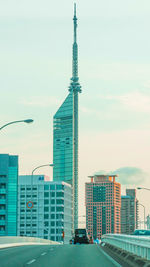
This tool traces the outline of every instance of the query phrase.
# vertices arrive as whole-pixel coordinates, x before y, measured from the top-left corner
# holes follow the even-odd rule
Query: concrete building
[[[12,156],[8,154],[0,154],[0,236],[16,236],[17,234],[17,202],[18,204],[17,197],[18,175],[18,156]]]
[[[138,201],[136,197],[136,189],[126,189],[126,194],[125,196],[121,196],[121,233],[124,234],[131,234],[135,231],[134,230],[138,228]]]
[[[148,215],[146,219],[148,220],[146,220],[147,228],[148,229],[150,229],[150,215]]]
[[[24,176],[19,176],[18,193],[18,235],[25,236],[32,236],[41,238],[50,239],[56,241],[63,241],[62,236],[63,231],[65,235],[64,242],[68,243],[71,238],[72,224],[72,192],[71,185],[64,182],[56,182],[44,181],[44,175],[33,175],[33,186],[31,189],[31,180],[32,176],[28,175],[22,175]]]
[[[92,182],[86,183],[85,187],[86,203],[86,227],[88,231],[88,234],[94,238],[98,238],[100,239],[103,234],[108,233],[120,233],[120,220],[121,198],[121,187],[120,183],[116,182],[115,179],[116,175],[96,175],[94,176],[90,176]]]
[[[74,8],[74,15],[73,19],[74,25],[74,41],[73,46],[72,69],[72,75],[71,82],[69,88],[69,93],[62,105],[59,108],[53,118],[53,161],[54,165],[53,172],[53,181],[64,181],[68,182],[72,185],[73,199],[73,227],[74,229],[78,228],[78,95],[81,91],[81,87],[79,83],[78,70],[78,56],[77,33],[77,24],[76,9],[76,5]]]

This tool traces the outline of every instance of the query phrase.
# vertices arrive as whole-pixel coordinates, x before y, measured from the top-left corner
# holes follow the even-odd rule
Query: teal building
[[[78,96],[81,91],[81,87],[79,83],[78,70],[78,56],[77,33],[77,24],[76,9],[76,5],[74,5],[74,15],[73,19],[74,33],[73,52],[72,61],[72,76],[71,81],[69,87],[69,93],[66,98],[62,105],[61,105],[56,113],[53,118],[53,161],[54,165],[53,172],[53,177],[54,181],[64,181],[70,183],[72,186],[73,198],[72,196],[73,202],[73,227],[74,229],[78,228]]]
[[[18,156],[11,156],[7,154],[0,154],[0,236],[16,236],[17,234],[17,199],[18,175]]]

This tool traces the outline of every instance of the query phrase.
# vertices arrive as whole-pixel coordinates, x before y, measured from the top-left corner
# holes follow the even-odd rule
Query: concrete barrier
[[[0,248],[4,248],[17,246],[32,245],[57,245],[60,243],[53,241],[49,240],[40,238],[30,237],[13,236],[12,237],[10,236],[2,236],[4,237],[0,237]]]

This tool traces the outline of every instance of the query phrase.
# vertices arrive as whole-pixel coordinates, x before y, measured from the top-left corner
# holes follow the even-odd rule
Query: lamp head
[[[49,164],[50,167],[54,167],[54,164]]]
[[[23,121],[26,123],[31,123],[35,120],[31,119],[28,119]]]

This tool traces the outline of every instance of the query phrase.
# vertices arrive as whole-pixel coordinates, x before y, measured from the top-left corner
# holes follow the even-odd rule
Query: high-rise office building
[[[136,189],[126,189],[126,194],[125,196],[121,196],[121,233],[124,234],[133,234],[134,230],[138,228],[138,201],[136,197]]]
[[[78,95],[81,91],[81,87],[79,83],[78,70],[78,56],[77,33],[77,25],[76,8],[76,4],[74,7],[74,15],[73,19],[74,25],[74,39],[73,48],[72,71],[72,75],[71,82],[69,88],[69,93],[65,100],[58,110],[54,116],[53,121],[54,126],[53,127],[53,161],[54,165],[53,172],[53,177],[54,181],[64,181],[68,182],[72,185],[73,195],[73,227],[74,229],[78,228]]]
[[[150,229],[150,215],[148,215],[147,218],[146,222],[147,226],[147,229]]]
[[[48,239],[56,241],[63,241],[62,236],[63,231],[64,233],[64,243],[68,243],[71,238],[72,228],[72,192],[71,185],[61,181],[55,182],[45,181],[44,175],[24,175],[20,176],[19,175],[18,192],[18,235],[25,236],[31,236]],[[33,183],[31,183],[31,178],[33,178]]]
[[[14,156],[7,154],[0,154],[0,236],[16,236],[17,234],[17,202],[18,204],[17,196],[18,176],[18,156]]]
[[[95,239],[97,238],[100,239],[103,234],[110,233],[120,233],[120,220],[121,198],[121,187],[120,183],[116,182],[115,179],[116,175],[96,175],[94,176],[90,176],[92,182],[86,183],[85,193],[86,197],[86,227],[89,235]]]

